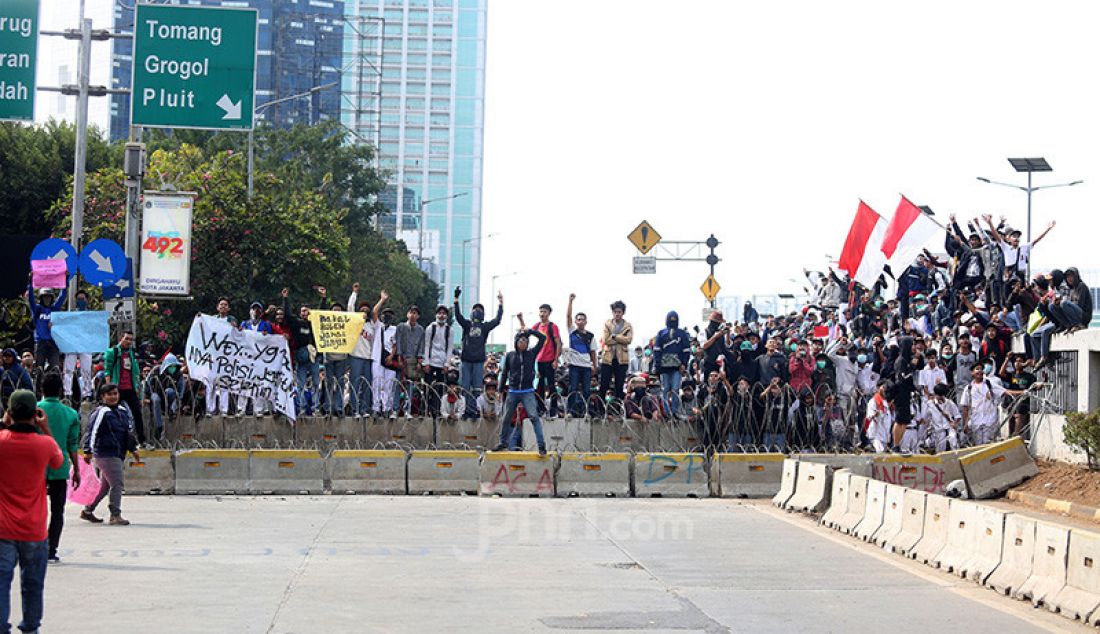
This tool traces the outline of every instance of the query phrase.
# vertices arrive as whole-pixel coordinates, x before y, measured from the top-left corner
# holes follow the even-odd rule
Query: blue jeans
[[[1038,360],[1048,355],[1050,350],[1051,338],[1056,324],[1048,321],[1037,329],[1030,335],[1031,341],[1031,351],[1033,359]]]
[[[728,444],[727,450],[732,453],[739,453],[743,452],[744,448],[753,446],[753,439],[751,434],[745,433],[731,432],[728,436],[727,440]]]
[[[680,406],[680,389],[682,381],[682,376],[678,370],[659,374],[662,390],[662,397],[667,405],[673,418],[679,414]]]
[[[515,414],[518,405],[522,404],[533,425],[538,447],[545,450],[545,442],[541,420],[538,413],[536,396],[533,391],[520,394],[509,391],[505,401],[500,438],[500,444],[512,449],[517,448],[522,436],[522,421],[518,421],[513,428],[509,426]]]
[[[1023,329],[1020,319],[1016,311],[1013,310],[1006,313],[1004,317],[1004,324],[1014,331],[1019,331]]]
[[[568,410],[571,416],[578,418],[584,418],[591,388],[592,368],[576,366],[569,366]]]
[[[343,415],[344,407],[344,379],[348,366],[347,359],[325,361],[326,373],[325,385],[328,409],[328,414],[332,416]]]
[[[479,416],[476,403],[482,389],[484,378],[484,367],[482,363],[462,361],[460,371],[460,386],[466,402],[464,417],[470,419],[475,419]]]
[[[349,379],[351,388],[350,393],[350,405],[353,414],[363,416],[370,413],[372,402],[372,384],[373,380],[372,369],[373,361],[352,356],[348,359],[350,370]]]
[[[19,564],[23,620],[17,627],[21,630],[27,632],[37,631],[43,615],[43,591],[47,565],[48,540],[28,541],[0,540],[0,585],[3,589],[0,594],[0,628],[5,633],[10,631],[10,591],[15,565]]]
[[[1055,322],[1062,327],[1069,328],[1077,326],[1082,326],[1083,310],[1073,302],[1069,301],[1063,301],[1059,304],[1051,304],[1049,308]]]
[[[310,361],[309,356],[308,349],[303,347],[298,349],[295,353],[297,386],[298,394],[296,397],[296,409],[301,413],[304,409],[307,414],[312,414],[311,408],[303,408],[303,400],[302,396],[306,390],[307,378],[312,378],[312,385],[315,396],[320,393],[320,372],[318,364]],[[319,398],[315,398],[314,401],[319,401]]]
[[[149,393],[150,407],[153,415],[155,426],[155,436],[159,438],[163,431],[164,425],[163,419],[164,413],[169,412],[174,415],[178,409],[178,400],[176,391],[173,388],[169,387],[164,389],[164,397],[163,400],[160,393],[153,391]]]
[[[763,439],[765,447],[768,451],[775,451],[782,452],[786,451],[786,433],[765,433]]]

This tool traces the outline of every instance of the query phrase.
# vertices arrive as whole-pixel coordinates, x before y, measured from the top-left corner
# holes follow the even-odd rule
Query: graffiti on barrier
[[[887,463],[885,464],[873,464],[873,478],[880,481],[930,493],[942,494],[945,486],[945,469],[943,465],[910,464],[902,463]]]

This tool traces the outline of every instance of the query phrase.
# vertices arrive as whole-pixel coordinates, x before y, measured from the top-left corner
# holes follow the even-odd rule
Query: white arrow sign
[[[224,120],[237,120],[241,119],[241,109],[242,101],[239,100],[235,103],[231,100],[227,94],[224,94],[215,104],[224,110],[226,114],[221,118]]]
[[[47,259],[54,260],[65,260],[67,256],[65,249],[60,249],[57,253]]]
[[[98,250],[93,250],[89,255],[89,257],[96,265],[97,270],[111,274],[113,274],[113,267],[109,258],[106,257],[99,253]]]

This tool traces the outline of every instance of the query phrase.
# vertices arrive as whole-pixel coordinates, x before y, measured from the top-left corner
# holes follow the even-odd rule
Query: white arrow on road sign
[[[235,104],[226,93],[224,94],[216,103],[220,108],[224,110],[226,114],[221,118],[224,120],[237,120],[241,119],[241,107],[242,103],[240,99]]]
[[[94,250],[89,254],[89,258],[95,263],[98,270],[111,274],[113,274],[113,268],[110,259],[104,256],[98,251],[98,250]]]
[[[65,260],[67,256],[66,250],[61,249],[54,255],[49,257],[48,259],[53,260]]]

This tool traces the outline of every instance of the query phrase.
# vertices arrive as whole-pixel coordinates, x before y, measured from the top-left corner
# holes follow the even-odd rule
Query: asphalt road
[[[717,500],[516,500],[457,497],[126,497],[123,507],[133,526],[90,525],[77,519],[78,507],[70,504],[61,551],[63,563],[48,568],[44,632],[552,632],[556,631],[837,632],[1020,632],[1086,630],[1068,620],[1002,597],[971,583],[897,558],[756,502]],[[18,623],[18,591],[13,587],[13,623]]]

